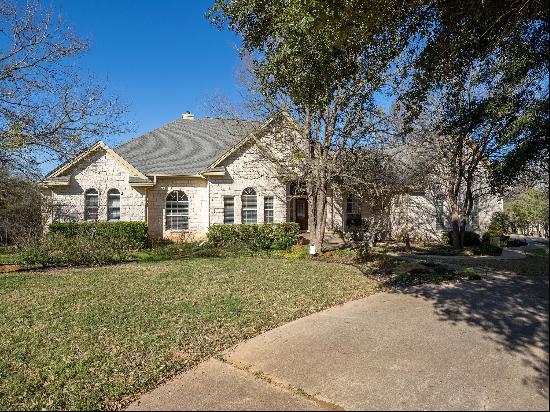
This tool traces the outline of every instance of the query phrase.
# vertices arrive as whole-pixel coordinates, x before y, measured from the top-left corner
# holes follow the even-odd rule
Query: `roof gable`
[[[231,148],[219,156],[213,163],[209,165],[209,168],[216,168],[221,166],[225,160],[244,146],[251,141],[257,141],[261,138],[261,134],[265,132],[268,128],[272,126],[275,121],[286,122],[286,124],[295,124],[295,122],[286,112],[281,112],[261,124],[258,122],[256,127],[252,130]]]
[[[100,150],[104,150],[106,152],[127,170],[131,176],[139,177],[146,180],[146,176],[137,169],[102,141],[98,141],[84,150],[72,159],[57,168],[47,175],[46,180],[51,180],[62,176],[71,169],[90,156]]]

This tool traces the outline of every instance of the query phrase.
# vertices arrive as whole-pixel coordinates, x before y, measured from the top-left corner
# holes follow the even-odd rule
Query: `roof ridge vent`
[[[182,119],[187,120],[194,120],[194,115],[192,114],[188,111],[187,111],[182,115]]]

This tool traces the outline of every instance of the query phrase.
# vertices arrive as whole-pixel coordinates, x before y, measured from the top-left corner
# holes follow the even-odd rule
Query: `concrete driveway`
[[[185,409],[314,410],[412,409],[417,410],[548,410],[548,277],[496,274],[487,280],[442,286],[423,286],[396,293],[382,293],[297,320],[241,344],[224,354],[223,359],[210,361],[143,396],[128,409],[148,410]]]

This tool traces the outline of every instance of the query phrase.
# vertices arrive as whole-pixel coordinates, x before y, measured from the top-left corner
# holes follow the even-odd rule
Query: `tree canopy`
[[[494,186],[507,182],[526,170],[528,165],[548,159],[548,2],[535,0],[524,1],[470,0],[460,1],[341,0],[332,2],[289,0],[216,0],[209,12],[210,19],[220,27],[228,27],[241,35],[244,53],[252,56],[252,70],[256,81],[255,90],[274,111],[288,111],[301,127],[299,132],[308,142],[308,166],[313,172],[311,189],[325,190],[330,176],[339,178],[345,174],[334,159],[349,159],[348,153],[363,150],[371,145],[373,136],[389,132],[376,100],[382,93],[389,92],[406,114],[404,131],[410,131],[420,117],[428,119],[436,136],[451,137],[450,147],[463,147],[451,160],[461,167],[454,168],[453,198],[457,200],[463,193],[473,190],[480,163],[490,161]],[[457,213],[457,221],[464,225],[472,206],[471,195],[462,213]],[[465,167],[464,157],[473,155],[473,160]],[[466,175],[471,176],[465,189],[461,185]],[[433,104],[438,98],[445,102],[436,108]],[[441,111],[432,117],[426,115],[435,109]],[[370,157],[350,156],[356,160]]]
[[[505,217],[508,230],[513,233],[534,234],[548,236],[549,220],[549,202],[548,191],[537,189],[530,189],[525,192],[505,202]]]
[[[543,170],[548,158],[549,115],[548,100],[549,2],[545,0],[509,1],[496,0],[448,2],[443,0],[431,2],[427,6],[430,10],[422,24],[424,28],[418,51],[411,60],[408,83],[401,98],[411,116],[417,115],[433,91],[446,87],[460,90],[462,84],[471,80],[472,72],[476,72],[478,83],[483,83],[483,87],[471,92],[472,108],[454,123],[463,120],[464,127],[469,127],[483,116],[487,119],[487,125],[493,124],[502,129],[506,122],[506,129],[492,142],[500,147],[499,153],[489,150],[486,154],[492,162],[493,172],[493,184],[497,187],[508,185],[521,174]]]
[[[488,80],[491,76],[499,84],[500,92],[514,90],[515,86],[531,85],[529,96],[523,95],[521,100],[497,107],[495,100],[478,111],[492,110],[494,118],[500,110],[508,113],[517,110],[513,127],[500,136],[501,153],[492,159],[495,185],[508,184],[514,178],[530,169],[538,170],[548,157],[548,78],[549,4],[547,0],[507,1],[498,0],[449,2],[444,0],[426,1],[373,0],[307,1],[216,0],[208,16],[220,27],[226,26],[242,35],[244,51],[256,54],[254,72],[264,90],[274,93],[283,90],[293,101],[323,108],[333,92],[362,72],[373,95],[386,85],[391,70],[397,72],[397,92],[411,119],[418,115],[434,91],[443,87],[451,88],[466,82],[474,69]]]
[[[35,176],[40,174],[39,166],[41,162],[67,159],[92,139],[127,130],[123,117],[126,108],[118,99],[107,92],[105,85],[86,74],[78,67],[76,59],[88,49],[88,43],[81,39],[50,10],[43,7],[36,1],[21,5],[14,1],[2,0],[0,4],[0,168],[16,173]]]
[[[346,82],[363,73],[372,93],[384,82],[393,61],[406,47],[417,16],[408,12],[415,1],[386,0],[366,2],[358,0],[346,0],[335,2],[278,0],[267,2],[260,0],[217,0],[208,15],[219,28],[227,26],[241,35],[243,43],[243,51],[254,54],[254,73],[266,93],[276,93],[282,90],[297,104],[304,104],[311,108],[324,107],[334,91]]]

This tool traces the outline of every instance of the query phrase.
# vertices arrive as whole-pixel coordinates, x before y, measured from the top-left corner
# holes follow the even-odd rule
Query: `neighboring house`
[[[43,181],[43,192],[52,206],[51,221],[109,220],[114,221],[146,221],[152,238],[177,238],[183,233],[204,236],[210,225],[296,221],[302,230],[308,230],[308,209],[306,196],[296,194],[295,185],[279,180],[272,166],[260,156],[252,134],[261,129],[269,128],[271,121],[261,124],[257,122],[211,118],[194,119],[192,115],[187,114],[182,117],[117,147],[111,148],[99,141],[49,174]],[[367,205],[361,205],[352,195],[335,195],[328,198],[327,230],[347,231],[369,213]],[[420,212],[436,233],[443,228],[442,207],[425,203],[426,210]],[[482,212],[480,207],[479,229],[484,226],[493,208]],[[400,208],[395,215],[402,213]]]

